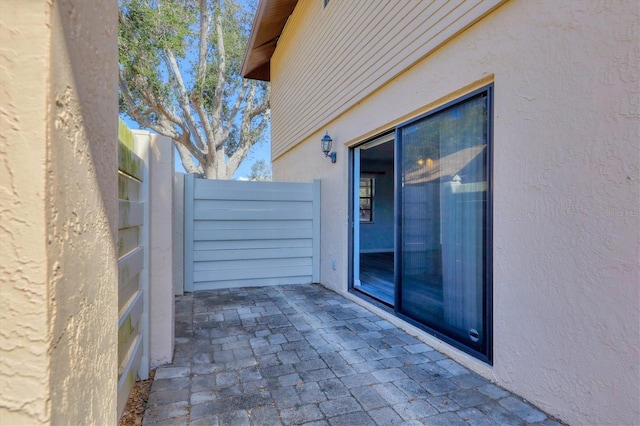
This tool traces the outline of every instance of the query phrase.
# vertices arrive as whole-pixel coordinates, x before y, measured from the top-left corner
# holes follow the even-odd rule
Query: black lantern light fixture
[[[331,151],[332,143],[332,138],[328,135],[328,131],[326,133],[321,140],[322,146],[322,150],[325,155],[325,157],[329,157],[330,158],[332,163],[335,163],[337,155],[336,152],[329,152]]]

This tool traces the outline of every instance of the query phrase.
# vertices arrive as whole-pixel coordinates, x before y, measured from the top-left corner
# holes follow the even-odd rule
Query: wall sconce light
[[[327,131],[326,133],[321,140],[322,146],[322,150],[325,155],[325,157],[327,157],[331,158],[331,162],[334,163],[336,162],[336,158],[337,156],[336,152],[329,152],[331,151],[332,143],[332,138],[328,135]]]

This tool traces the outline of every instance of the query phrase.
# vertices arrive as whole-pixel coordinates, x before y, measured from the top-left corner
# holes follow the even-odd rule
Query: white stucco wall
[[[640,143],[640,3],[632,0],[620,2],[512,0],[383,87],[275,161],[273,168],[275,180],[307,181],[318,178],[322,180],[321,282],[338,291],[347,290],[348,244],[348,147],[492,81],[495,85],[494,138],[494,279],[493,284],[494,364],[491,368],[423,334],[424,338],[469,367],[533,402],[549,413],[571,424],[640,424]],[[332,136],[339,160],[333,165],[320,152],[320,140],[326,130]],[[286,55],[288,39],[281,37],[276,55]],[[272,85],[287,84],[272,73]]]
[[[116,424],[117,301],[116,227],[117,219],[117,2],[110,0],[89,2],[75,1],[59,2],[6,0],[1,5],[0,82],[2,88],[0,168],[1,212],[0,228],[2,281],[0,319],[0,424]]]

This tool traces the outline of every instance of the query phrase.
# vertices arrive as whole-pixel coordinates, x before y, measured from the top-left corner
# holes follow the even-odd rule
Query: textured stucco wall
[[[377,91],[274,163],[274,179],[303,181],[322,178],[322,244],[321,283],[343,292],[347,287],[347,218],[348,146],[490,82],[495,82],[494,141],[494,367],[484,365],[443,344],[436,345],[473,369],[533,402],[544,410],[572,424],[640,424],[640,237],[640,130],[640,4],[636,1],[601,2],[593,1],[568,2],[512,0]],[[320,154],[320,141],[325,129],[333,138],[339,158],[333,165]],[[286,51],[286,37],[279,39],[279,54]],[[287,84],[272,73],[272,85]]]
[[[49,366],[47,352],[51,341],[48,325],[48,281],[46,212],[47,108],[46,98],[50,41],[50,32],[47,26],[50,19],[50,7],[44,2],[23,2],[19,0],[4,1],[0,8],[0,261],[0,424],[43,424],[50,418],[50,404],[48,400],[49,378]]]
[[[117,217],[117,2],[113,0],[93,1],[9,1],[2,2],[2,105],[2,237],[2,306],[2,327],[0,424],[116,424],[117,300],[117,269],[115,248]]]
[[[112,424],[116,420],[117,322],[117,255],[116,251],[117,223],[117,121],[118,112],[117,91],[117,2],[113,0],[92,1],[68,0],[53,2],[51,20],[52,39],[50,97],[47,101],[50,113],[48,150],[47,205],[48,251],[51,335],[51,390],[52,424]]]

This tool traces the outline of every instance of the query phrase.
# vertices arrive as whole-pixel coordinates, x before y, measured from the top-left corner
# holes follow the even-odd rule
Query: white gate
[[[289,284],[306,284],[319,281],[320,237],[320,180],[309,183],[228,181],[199,179],[191,175],[185,175],[184,205],[185,209],[184,252],[185,290],[189,291],[241,287]]]
[[[119,285],[118,296],[119,313],[118,332],[118,378],[117,397],[118,417],[120,417],[136,378],[147,379],[149,366],[148,349],[148,316],[149,244],[148,240],[149,218],[149,184],[148,161],[144,161],[148,155],[148,147],[136,146],[135,136],[121,121],[119,127],[119,171],[118,175],[119,199],[118,252],[118,281]]]

